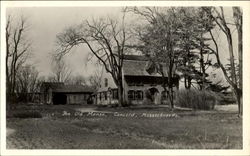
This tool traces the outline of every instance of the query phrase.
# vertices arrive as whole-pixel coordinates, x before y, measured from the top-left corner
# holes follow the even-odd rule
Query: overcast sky
[[[56,7],[24,7],[22,8],[7,8],[7,14],[18,17],[21,15],[28,18],[29,26],[30,24],[29,34],[28,34],[32,41],[32,52],[33,56],[29,61],[29,63],[34,65],[39,71],[41,76],[47,76],[52,73],[51,68],[51,56],[56,48],[55,43],[56,39],[56,35],[61,32],[66,28],[70,26],[80,24],[83,20],[88,19],[101,17],[106,16],[110,16],[118,19],[121,14],[121,7]],[[88,55],[89,51],[86,47],[80,46],[73,50],[66,58],[67,62],[72,70],[72,74],[77,75],[81,75],[88,76],[96,71],[95,62],[90,62],[86,64],[86,59]],[[227,46],[225,40],[220,39],[220,48],[223,52],[222,57],[223,61],[227,60]],[[230,10],[226,9],[226,14],[233,14]],[[222,78],[222,75],[217,75]],[[235,36],[235,32],[233,31],[233,32]],[[233,48],[237,48],[236,46]]]
[[[61,32],[66,28],[70,26],[80,24],[82,20],[88,19],[105,16],[107,15],[112,17],[116,17],[120,14],[121,8],[117,7],[68,7],[60,7],[56,8],[52,7],[28,7],[24,8],[8,8],[6,13],[19,17],[20,14],[28,18],[28,22],[30,26],[29,31],[29,36],[32,41],[32,58],[28,60],[30,64],[34,64],[40,72],[40,75],[46,76],[51,74],[51,54],[53,54],[56,47],[55,40],[56,42],[56,35]],[[96,69],[94,62],[90,62],[86,64],[86,58],[89,52],[89,50],[83,46],[80,46],[72,51],[66,58],[65,56],[66,61],[72,69],[72,73],[76,75],[80,74],[81,75],[87,76],[93,73]]]

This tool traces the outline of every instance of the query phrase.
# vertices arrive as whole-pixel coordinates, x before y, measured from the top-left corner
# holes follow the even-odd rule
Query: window
[[[137,91],[134,91],[134,100],[137,100],[138,98],[138,96]]]
[[[105,85],[104,83],[105,87],[109,86],[108,85],[108,79],[106,77],[104,80]]]
[[[89,98],[89,95],[85,94],[83,96],[85,101],[86,100]]]
[[[143,91],[139,90],[135,91],[133,90],[129,90],[128,93],[128,99],[131,100],[143,100]]]
[[[85,95],[85,98],[86,100],[90,98],[90,95]]]
[[[128,99],[130,100],[134,100],[134,91],[133,90],[129,90],[128,93]]]
[[[104,97],[106,101],[107,99],[107,92],[104,92]]]
[[[138,100],[143,100],[143,91],[139,90],[135,92],[135,99]]]
[[[113,91],[112,89],[112,98],[114,99],[118,99],[118,89],[114,89]]]
[[[99,99],[101,102],[102,96],[102,94],[101,93],[97,94],[99,95]]]
[[[162,91],[161,96],[162,100],[167,100],[167,92],[166,91]]]

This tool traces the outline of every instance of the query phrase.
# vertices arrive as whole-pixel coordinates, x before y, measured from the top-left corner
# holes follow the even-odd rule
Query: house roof
[[[67,93],[82,92],[94,92],[94,88],[89,86],[77,85],[62,85],[64,86],[60,86],[58,87],[53,89],[53,92],[62,92]]]
[[[60,82],[44,82],[42,85],[46,90],[50,88],[51,88],[53,92],[60,92],[67,93],[82,92],[94,92],[94,88],[90,86],[76,85],[65,85],[64,83]]]
[[[146,70],[148,66],[148,61],[134,60],[124,60],[123,65],[123,72],[125,76],[161,76],[160,74],[155,72],[156,73],[150,73]]]
[[[130,60],[143,61],[147,61],[150,59],[144,55],[124,55],[123,58],[125,60]]]
[[[124,55],[123,68],[123,72],[125,76],[152,76],[157,77],[162,76],[156,69],[153,64],[155,64],[154,63],[150,61],[148,57],[141,55]],[[166,65],[163,65],[164,70],[163,71],[165,76],[167,76],[168,68],[167,69]],[[177,72],[176,70],[176,74],[178,74]],[[174,67],[175,69],[175,66]]]
[[[42,85],[43,87],[48,88],[53,88],[51,89],[57,88],[64,85],[64,83],[62,82],[43,82]]]

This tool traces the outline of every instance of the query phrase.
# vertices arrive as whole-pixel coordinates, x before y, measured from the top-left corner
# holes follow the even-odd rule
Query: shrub
[[[218,96],[219,96],[221,100],[220,101],[220,105],[224,105],[236,103],[236,100],[234,94],[231,92],[222,92],[224,93],[219,93]]]
[[[214,92],[203,90],[204,91],[189,89],[191,90],[182,90],[178,91],[177,95],[176,104],[177,106],[189,108],[204,110],[210,110],[214,109],[215,104],[219,101],[218,97]]]
[[[39,112],[35,112],[31,111],[33,112],[22,112],[14,113],[13,116],[15,118],[42,118],[42,116]]]

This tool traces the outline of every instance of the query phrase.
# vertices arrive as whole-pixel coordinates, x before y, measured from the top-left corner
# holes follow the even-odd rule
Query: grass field
[[[146,107],[138,108],[96,108],[92,106],[81,106],[77,105],[71,106],[50,106],[46,105],[36,106],[28,106],[24,105],[16,108],[8,113],[7,124],[7,148],[30,149],[242,149],[242,119],[237,118],[237,111],[229,111],[225,108],[212,111],[194,111],[177,109],[173,113],[167,107],[156,107],[150,108]],[[42,113],[43,118],[13,118],[13,114],[33,111]]]

